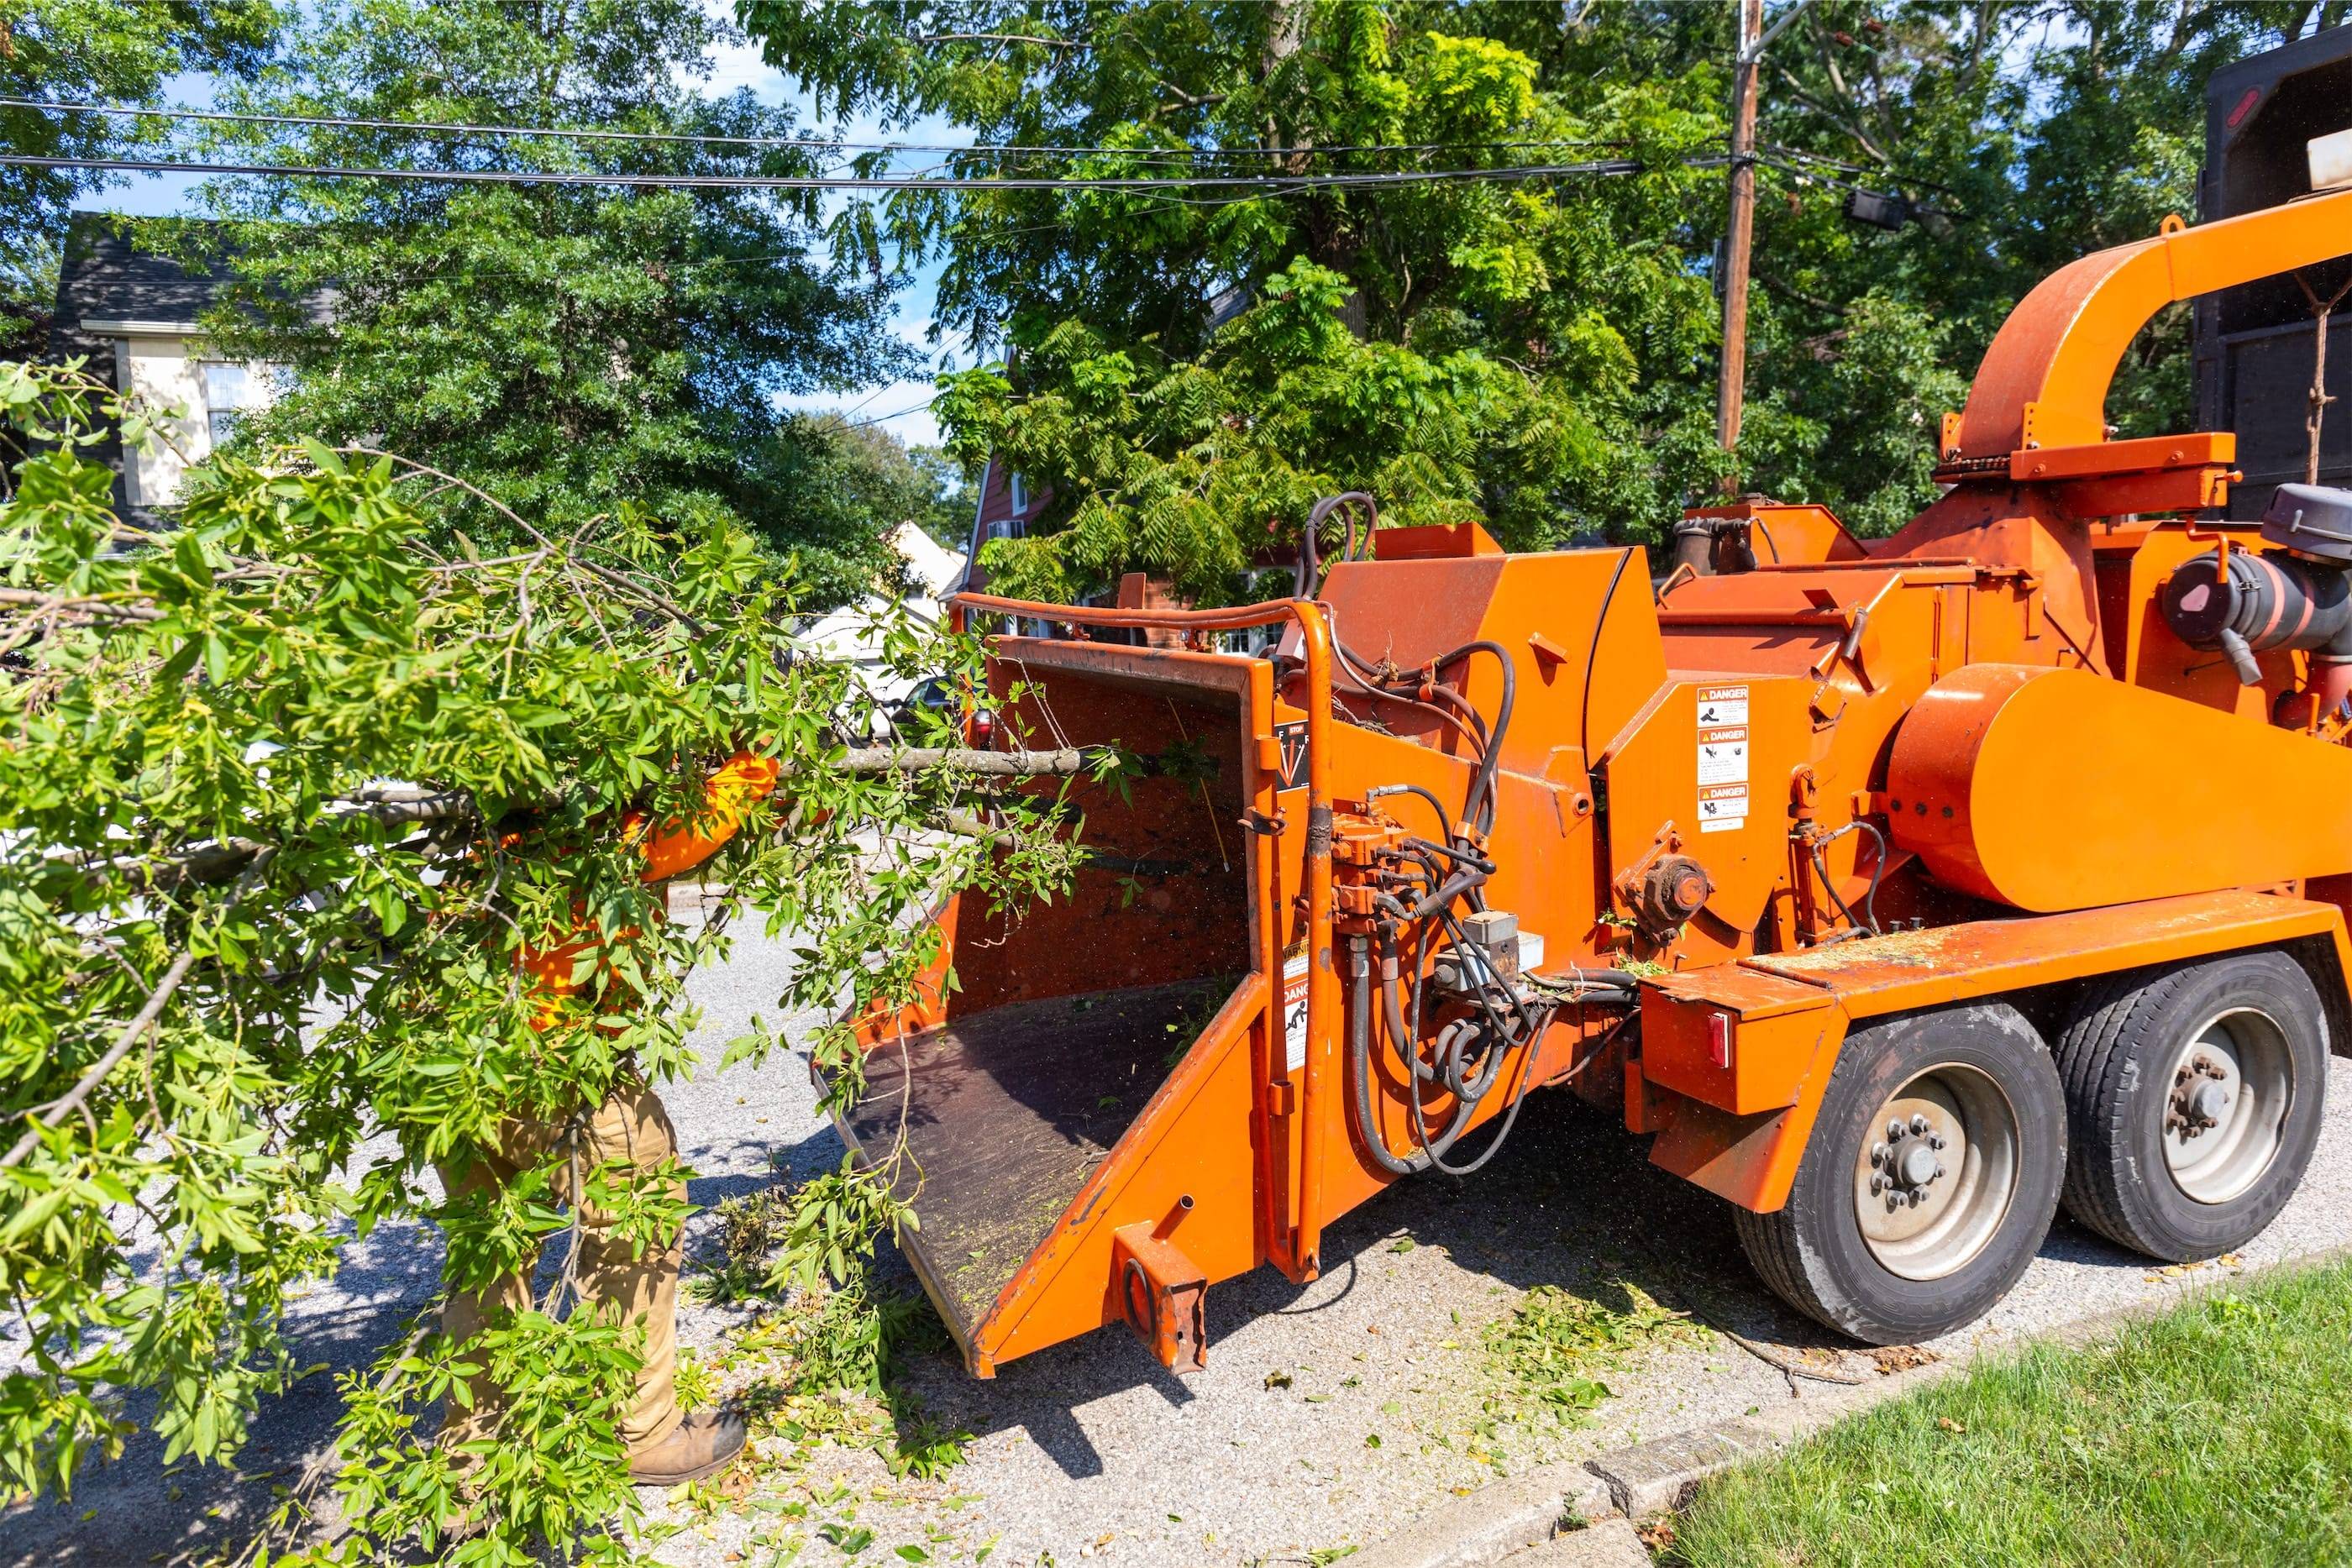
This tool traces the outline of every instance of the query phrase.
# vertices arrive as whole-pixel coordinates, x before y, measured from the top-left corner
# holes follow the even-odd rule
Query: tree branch
[[[80,1106],[128,1054],[141,1035],[155,1021],[193,966],[195,956],[194,950],[183,952],[168,968],[141,1010],[121,1030],[110,1047],[67,1093],[50,1103],[35,1126],[27,1130],[0,1160],[0,1169],[14,1168],[39,1144],[41,1131],[54,1128]]]
[[[1082,42],[1038,36],[990,33],[947,33],[915,37],[911,41],[919,46],[955,42],[997,42],[1033,45],[1071,50],[1082,50],[1089,47]]]

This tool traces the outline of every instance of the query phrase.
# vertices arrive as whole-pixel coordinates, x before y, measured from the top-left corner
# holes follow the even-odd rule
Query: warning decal
[[[1697,782],[1701,785],[1744,784],[1748,779],[1748,729],[1743,725],[1699,727],[1697,734]]]
[[[1304,719],[1279,723],[1274,727],[1280,756],[1280,774],[1277,785],[1278,790],[1287,790],[1305,787],[1307,781],[1308,741],[1308,724]]]
[[[1700,832],[1707,832],[1735,830],[1745,826],[1748,810],[1748,789],[1745,783],[1734,785],[1702,785],[1698,790],[1698,817]]]
[[[1286,960],[1285,965],[1282,1011],[1286,1034],[1286,1070],[1295,1073],[1304,1068],[1306,1058],[1307,1030],[1308,957],[1303,953]]]
[[[1748,686],[1740,685],[1701,685],[1696,690],[1697,724],[1702,727],[1736,725],[1744,726],[1748,722]]]

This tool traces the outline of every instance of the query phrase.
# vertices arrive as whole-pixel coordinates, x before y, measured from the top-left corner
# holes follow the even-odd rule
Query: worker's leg
[[[747,1444],[747,1424],[740,1413],[719,1410],[682,1416],[676,1404],[675,1303],[683,1249],[682,1233],[673,1233],[666,1246],[633,1250],[630,1241],[598,1206],[583,1201],[580,1285],[585,1310],[619,1308],[626,1319],[643,1326],[643,1363],[633,1404],[620,1424],[619,1434],[627,1444],[631,1478],[641,1484],[669,1486],[714,1475],[730,1464]],[[591,1119],[585,1163],[624,1162],[642,1171],[668,1162],[676,1149],[673,1128],[658,1098],[642,1083],[623,1083]],[[679,1181],[672,1192],[682,1202],[685,1189]]]
[[[443,1332],[454,1342],[467,1340],[505,1312],[526,1309],[532,1304],[528,1270],[519,1270],[477,1291],[453,1291],[446,1298],[441,1316]],[[516,1177],[517,1168],[505,1149],[482,1152],[462,1170],[446,1161],[437,1166],[447,1195],[453,1201],[477,1194],[492,1194]],[[499,1392],[486,1370],[468,1380],[474,1396],[470,1409],[448,1401],[442,1428],[442,1441],[455,1446],[488,1436]]]
[[[633,1401],[620,1422],[618,1433],[633,1456],[655,1448],[671,1434],[680,1421],[675,1399],[676,1349],[675,1306],[683,1251],[682,1230],[674,1230],[667,1245],[635,1251],[612,1215],[580,1194],[576,1200],[581,1227],[578,1285],[583,1305],[589,1310],[618,1308],[625,1320],[643,1325],[643,1360]],[[623,1082],[586,1123],[582,1172],[615,1161],[646,1171],[667,1162],[676,1152],[675,1131],[658,1097],[642,1083]],[[684,1201],[683,1181],[674,1183],[674,1197]]]

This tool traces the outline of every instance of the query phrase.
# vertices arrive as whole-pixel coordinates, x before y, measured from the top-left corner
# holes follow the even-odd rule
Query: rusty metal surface
[[[1849,1014],[1857,1018],[2267,943],[2342,931],[2342,912],[2336,904],[2235,890],[2053,915],[1967,923],[1743,960],[1744,967],[1830,989]]]
[[[844,1129],[853,1145],[871,1158],[886,1153],[903,1129],[908,1153],[897,1191],[913,1201],[920,1228],[905,1238],[958,1342],[963,1344],[1164,1079],[1234,988],[1237,977],[1222,977],[1010,1004],[964,1017],[875,1051],[867,1058],[867,1092]]]

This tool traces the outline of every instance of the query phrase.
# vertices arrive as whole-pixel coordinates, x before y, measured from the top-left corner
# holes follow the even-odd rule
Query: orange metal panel
[[[2233,432],[2211,432],[2119,441],[2105,441],[2084,446],[2046,446],[2012,452],[2010,457],[2010,478],[2020,482],[2112,476],[2138,472],[2158,472],[2211,466],[2226,468],[2234,461],[2236,439]]]
[[[1671,825],[1681,841],[1679,852],[1698,862],[1715,885],[1703,911],[1661,960],[1672,964],[1711,962],[1742,950],[1776,890],[1788,877],[1791,775],[1812,758],[1813,725],[1807,710],[1820,682],[1809,677],[1676,674],[1644,713],[1610,742],[1602,766],[1610,801],[1610,857],[1612,872],[1633,864],[1648,853],[1655,837]]]
[[[1978,664],[1944,678],[1921,699],[1896,736],[1886,783],[1894,833],[1943,883],[2024,910],[2064,911],[2242,885],[2259,885],[2352,870],[2352,819],[2335,806],[2352,798],[2352,750],[2082,671]],[[2256,780],[2265,809],[2248,810],[2249,780]]]
[[[1475,520],[1456,524],[1387,528],[1373,529],[1371,539],[1374,559],[1383,560],[1504,555],[1503,548]]]
[[[1115,1232],[1129,1224],[1146,1223],[1178,1246],[1212,1282],[1246,1272],[1261,1259],[1253,1245],[1255,1172],[1251,1146],[1232,1132],[1248,1124],[1252,1100],[1250,1025],[1265,1011],[1267,993],[1263,976],[1253,975],[1234,995],[1083,1187],[1045,1242],[1015,1275],[974,1335],[976,1348],[993,1361],[1009,1360],[1091,1330],[1121,1317],[1113,1259]]]
[[[1813,1064],[1833,1000],[1827,991],[1733,964],[1713,967],[1687,976],[1664,976],[1643,987],[1641,1071],[1652,1083],[1738,1115],[1786,1108],[1797,1100],[1801,1084]]]

